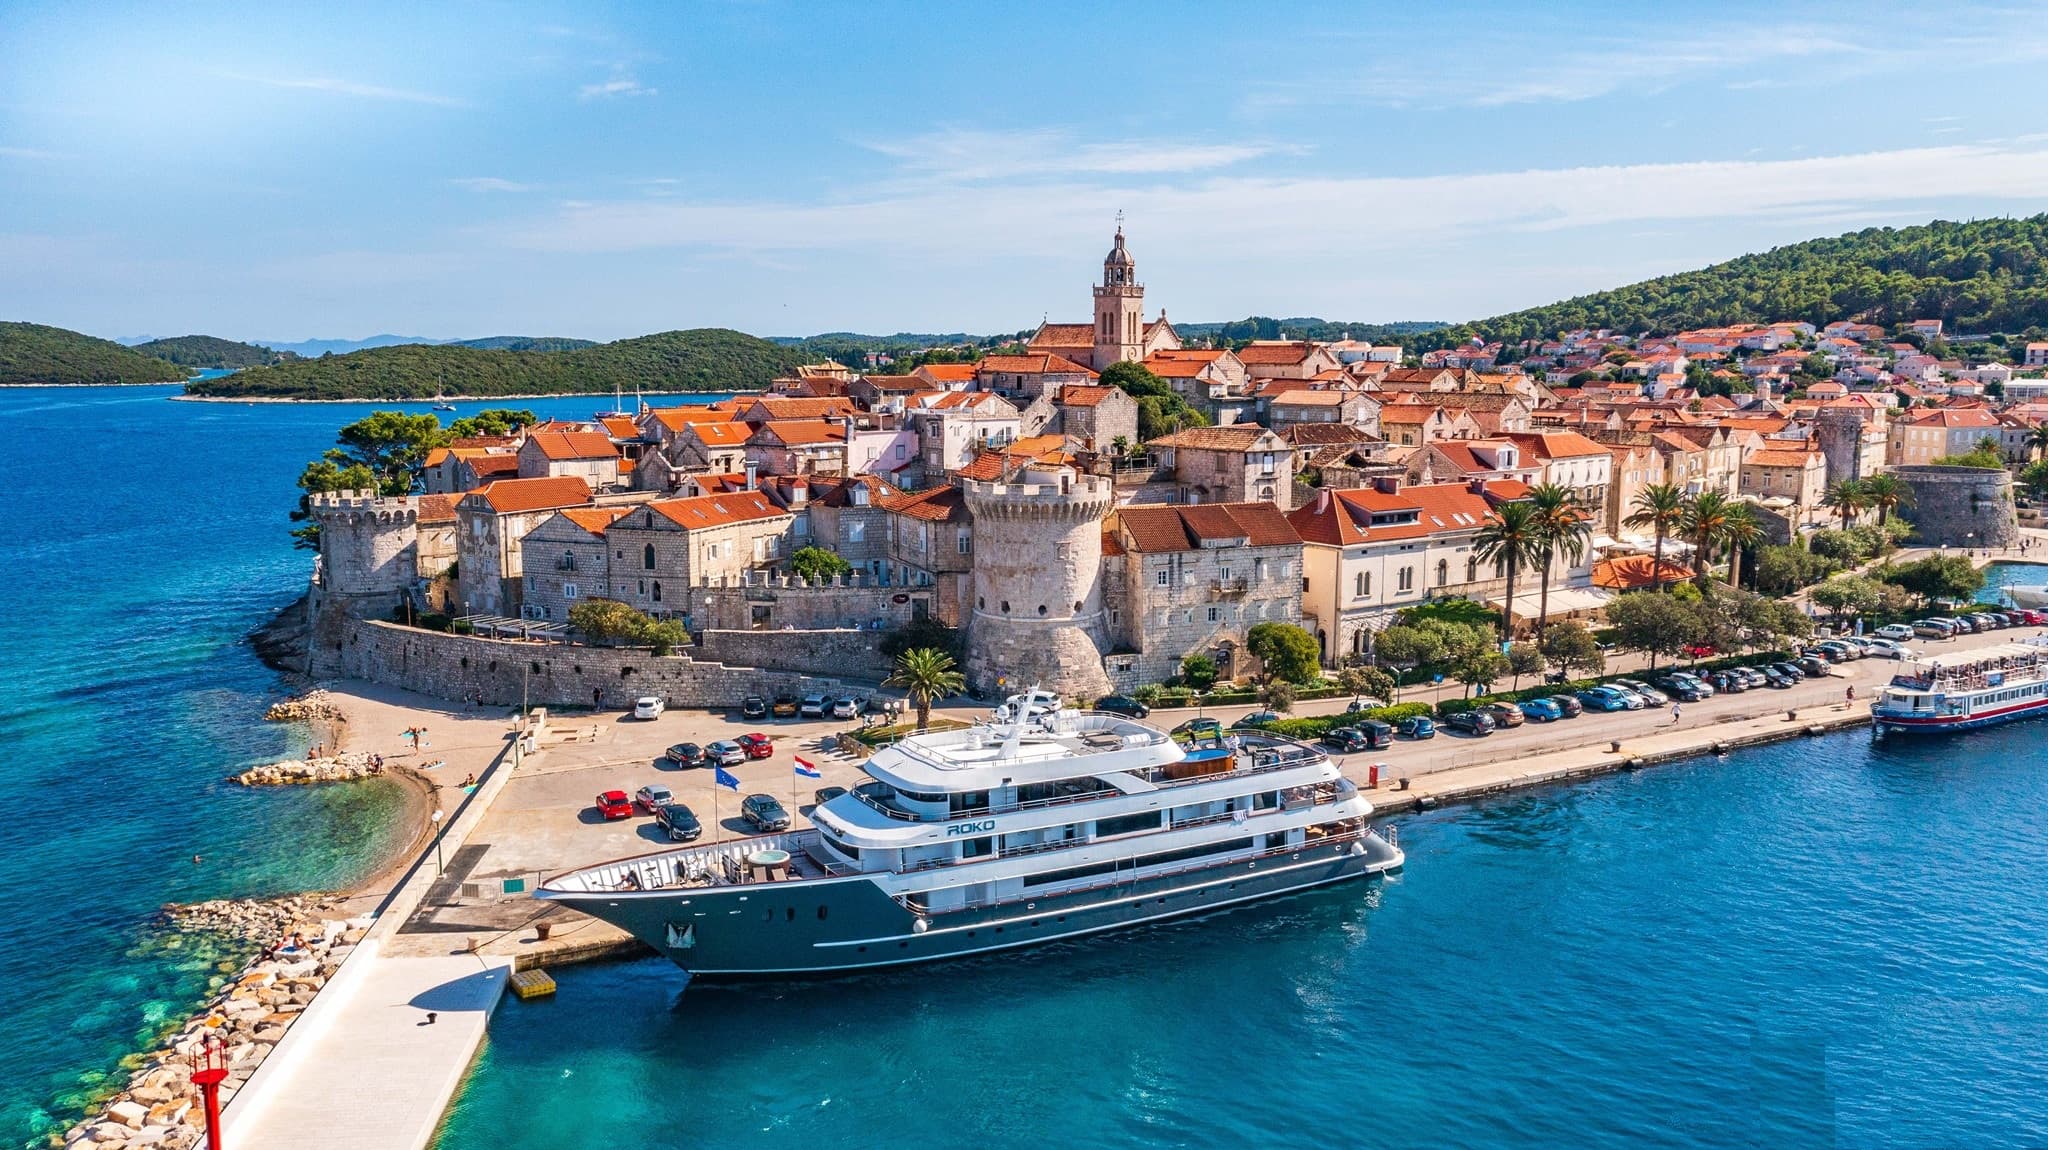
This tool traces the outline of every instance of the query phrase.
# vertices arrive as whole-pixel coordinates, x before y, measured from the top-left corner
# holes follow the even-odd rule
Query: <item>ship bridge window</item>
[[[860,848],[845,842],[821,826],[818,828],[821,840],[834,850],[851,860],[858,860],[860,856]]]
[[[1156,810],[1131,815],[1095,820],[1095,837],[1107,837],[1148,830],[1155,830],[1161,828],[1163,812]]]
[[[963,841],[962,858],[969,858],[985,857],[993,852],[993,838],[989,836],[983,836]]]
[[[989,791],[976,791],[958,792],[950,795],[950,810],[956,814],[983,810],[989,807]]]

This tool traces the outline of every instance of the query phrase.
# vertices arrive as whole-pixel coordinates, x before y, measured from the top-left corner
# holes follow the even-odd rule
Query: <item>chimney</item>
[[[1333,498],[1331,491],[1327,488],[1318,488],[1314,502],[1312,506],[1313,513],[1319,515],[1327,513],[1330,509]]]
[[[1375,490],[1387,494],[1394,494],[1398,492],[1401,486],[1402,478],[1400,474],[1384,474],[1373,477],[1373,486]]]
[[[752,491],[757,489],[758,469],[757,461],[750,459],[744,463],[745,485],[746,490]]]
[[[844,416],[844,438],[849,443],[853,442],[855,429],[855,421],[851,415]]]
[[[1487,481],[1483,478],[1475,477],[1468,480],[1468,488],[1474,494],[1485,495],[1487,488]]]

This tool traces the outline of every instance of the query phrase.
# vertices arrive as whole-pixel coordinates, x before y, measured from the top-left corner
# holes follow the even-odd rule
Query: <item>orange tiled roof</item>
[[[588,503],[592,493],[585,480],[577,476],[561,476],[498,480],[483,484],[464,498],[475,497],[496,513],[503,514],[576,506]]]
[[[890,512],[928,521],[939,522],[966,519],[965,499],[957,487],[947,485],[918,492],[895,496],[881,501],[881,505]]]
[[[742,445],[751,437],[752,429],[747,425],[734,422],[719,423],[700,423],[684,425],[682,432],[694,436],[707,447],[729,447]]]
[[[976,365],[971,363],[962,364],[926,364],[917,369],[917,373],[921,373],[928,379],[940,382],[953,383],[971,382],[975,377]]]
[[[1014,374],[1083,374],[1091,377],[1097,375],[1092,370],[1060,355],[1047,353],[1020,355],[987,355],[975,365],[983,372],[1002,372]]]
[[[705,529],[764,519],[787,514],[771,502],[763,492],[753,490],[657,501],[644,505],[653,513],[657,513],[687,529]]]
[[[769,420],[819,419],[853,414],[856,409],[851,400],[839,396],[816,398],[761,396],[748,406],[747,413],[752,414],[757,410],[766,414]]]
[[[1118,510],[1118,520],[1133,549],[1145,553],[1199,550],[1205,541],[1244,539],[1247,546],[1277,546],[1301,543],[1301,536],[1272,502],[1240,502],[1191,505],[1129,505]]]
[[[1190,428],[1149,441],[1147,446],[1181,447],[1193,449],[1236,451],[1250,450],[1261,438],[1272,434],[1269,429],[1253,424],[1234,424],[1226,426]]]
[[[1082,407],[1097,407],[1120,389],[1113,387],[1074,385],[1063,385],[1059,390],[1058,403],[1063,406]]]
[[[1094,326],[1090,324],[1043,323],[1030,342],[1032,346],[1086,348],[1092,350],[1094,339]]]
[[[418,497],[417,510],[417,523],[424,525],[455,522],[455,506],[461,496],[448,494],[426,494]]]
[[[633,510],[632,505],[600,508],[565,508],[559,513],[592,535],[602,536],[615,521]]]
[[[637,439],[640,435],[640,430],[637,425],[631,418],[623,416],[603,417],[600,422],[610,436],[616,439]]]
[[[1441,532],[1477,530],[1491,511],[1494,501],[1509,501],[1525,497],[1530,489],[1518,481],[1495,481],[1485,484],[1485,495],[1462,483],[1408,486],[1391,493],[1372,488],[1330,491],[1288,514],[1288,519],[1306,542],[1338,545],[1420,538]],[[1413,522],[1371,524],[1373,514],[1413,513]]]
[[[536,447],[547,460],[567,461],[616,458],[618,451],[608,435],[598,432],[552,429],[533,433],[527,441]]]
[[[758,435],[771,435],[787,446],[811,445],[832,442],[843,442],[845,438],[844,426],[840,423],[819,419],[790,419],[770,421],[761,425]]]
[[[1291,341],[1262,341],[1252,343],[1238,350],[1236,354],[1240,361],[1248,366],[1255,365],[1269,365],[1282,366],[1300,363],[1311,354],[1313,347],[1310,343]]]

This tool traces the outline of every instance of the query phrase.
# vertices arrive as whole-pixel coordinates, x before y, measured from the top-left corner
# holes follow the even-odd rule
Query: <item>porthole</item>
[[[795,907],[787,907],[785,910],[785,922],[793,922],[796,916]]]
[[[764,907],[763,912],[763,922],[772,922],[773,918],[773,911],[772,907]]]
[[[828,913],[828,907],[821,905],[816,908],[816,916],[818,920],[822,921],[826,920]]]

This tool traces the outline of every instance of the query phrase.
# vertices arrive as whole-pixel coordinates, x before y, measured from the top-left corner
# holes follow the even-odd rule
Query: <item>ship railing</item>
[[[790,855],[791,878],[778,881],[861,873],[819,857],[810,848],[819,835],[813,829],[765,835],[753,836],[600,863],[543,879],[541,889],[562,892],[594,893],[701,886],[741,885],[762,880],[746,858],[763,849],[784,850]],[[814,876],[802,873],[807,865],[823,873]]]
[[[1261,849],[1250,854],[1224,857],[1148,873],[1141,877],[1148,880],[1243,863],[1253,863],[1278,856],[1295,855],[1305,851],[1363,841],[1369,845],[1375,838],[1389,851],[1397,849],[1394,839],[1363,824],[1309,838],[1300,843]],[[1135,865],[1131,871],[1096,883],[1039,893],[1023,894],[990,899],[972,899],[935,913],[944,914],[1029,901],[1040,898],[1061,897],[1108,889],[1128,884],[1137,877]],[[902,894],[897,899],[908,909],[920,915],[932,916],[929,901],[915,894]]]

